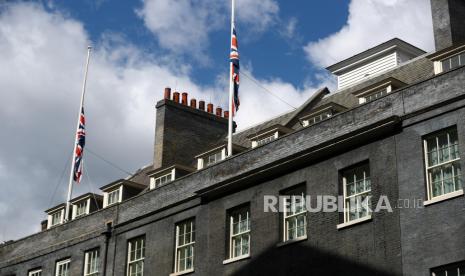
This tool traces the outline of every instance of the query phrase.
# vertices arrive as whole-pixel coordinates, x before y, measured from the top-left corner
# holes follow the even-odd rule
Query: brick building
[[[326,87],[319,90],[297,109],[235,134],[232,158],[226,158],[227,114],[209,104],[166,89],[162,100],[156,104],[156,126],[153,164],[143,168],[129,178],[117,180],[102,187],[102,195],[86,194],[73,199],[70,218],[64,218],[64,204],[49,208],[41,232],[0,246],[0,275],[73,275],[432,275],[465,275],[465,202],[461,169],[465,164],[465,5],[464,0],[431,0],[436,51],[427,53],[404,41],[395,38],[327,68],[338,78],[338,90],[331,93]],[[309,212],[300,195],[329,195],[342,197],[343,212]],[[282,212],[264,212],[266,197],[285,195],[292,209]],[[371,211],[382,196],[388,198],[393,210]]]

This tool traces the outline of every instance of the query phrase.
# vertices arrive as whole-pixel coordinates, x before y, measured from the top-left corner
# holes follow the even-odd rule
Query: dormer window
[[[347,108],[341,105],[334,102],[329,102],[312,110],[310,114],[305,115],[299,119],[303,127],[307,127],[332,117],[333,116],[338,113],[346,110]]]
[[[142,184],[125,179],[120,179],[100,188],[103,192],[103,208],[105,208],[114,205],[139,194],[145,189],[147,188],[148,184]]]
[[[450,48],[445,49],[428,56],[434,63],[434,70],[435,74],[444,73],[465,65],[465,45],[461,45],[461,46]]]
[[[48,216],[47,221],[47,229],[64,223],[65,219],[65,204],[61,204],[46,211],[44,212],[46,212]]]
[[[210,166],[219,162],[225,159],[226,157],[226,147],[224,146],[220,146],[200,155],[196,156],[197,160],[197,168],[200,169]]]
[[[319,114],[309,117],[308,119],[302,120],[302,123],[304,127],[309,126],[324,120],[331,117],[333,114],[333,110],[328,110]]]
[[[120,187],[107,193],[106,194],[106,206],[104,207],[107,207],[115,204],[121,202],[122,194],[122,186],[120,186]],[[105,198],[105,193],[104,196]]]
[[[378,82],[358,91],[352,93],[359,98],[359,104],[362,104],[370,102],[382,97],[393,91],[406,85],[406,84],[392,77],[379,82]]]
[[[61,211],[56,212],[51,215],[51,222],[50,227],[57,226],[55,225],[62,224],[63,222],[63,210],[59,210]]]
[[[273,134],[257,140],[256,142],[257,146],[260,146],[268,143],[276,139],[278,135],[277,131],[276,133]]]
[[[90,199],[88,199],[83,201],[82,201],[73,206],[73,219],[76,218],[83,216],[88,214],[89,203]]]
[[[252,145],[252,149],[253,148],[267,144],[277,139],[283,135],[288,133],[292,131],[293,130],[288,128],[281,125],[275,125],[268,128],[262,130],[252,135],[248,136],[248,137],[251,141]]]
[[[173,181],[177,178],[188,174],[194,171],[194,168],[183,166],[177,164],[167,168],[161,168],[148,172],[147,174],[150,178],[150,189],[154,189],[162,186],[169,183],[169,182]]]

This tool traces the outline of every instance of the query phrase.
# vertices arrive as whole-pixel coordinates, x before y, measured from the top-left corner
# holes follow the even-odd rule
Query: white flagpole
[[[233,74],[233,64],[230,60],[230,71],[229,82],[230,80],[229,87],[229,112],[228,139],[228,149],[227,151],[228,157],[232,156],[232,144],[233,122],[233,113],[235,112],[233,109],[233,103],[234,85],[232,76]],[[231,13],[231,45],[232,47],[233,31],[235,19],[235,0],[232,0]]]
[[[80,120],[81,112],[83,106],[87,80],[88,68],[89,63],[90,59],[90,55],[92,47],[88,45],[88,49],[86,63],[85,68],[84,79],[82,87],[82,91],[79,110],[76,130],[75,135],[75,141],[73,151],[71,167],[70,172],[69,183],[67,197],[65,215],[64,221],[67,221],[69,218],[70,206],[70,202],[72,195],[73,184],[74,180],[73,179],[75,160],[76,156],[77,138],[77,133],[79,129]]]

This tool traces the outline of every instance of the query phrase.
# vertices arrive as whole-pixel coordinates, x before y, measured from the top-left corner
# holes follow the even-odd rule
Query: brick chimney
[[[164,99],[158,102],[156,106],[156,123],[155,134],[154,169],[170,166],[176,164],[194,167],[196,166],[195,156],[209,150],[223,140],[227,134],[228,126],[228,120],[223,117],[217,110],[219,116],[213,113],[213,104],[209,104],[208,110],[205,112],[205,102],[200,99],[198,109],[196,106],[196,102],[193,98],[189,107],[188,103],[188,94],[183,92],[180,102],[180,93],[174,91],[172,100],[170,99],[166,90],[164,93]]]
[[[434,34],[436,51],[439,51],[449,47],[459,45],[457,44],[465,43],[465,0],[431,0],[431,4],[433,23]]]

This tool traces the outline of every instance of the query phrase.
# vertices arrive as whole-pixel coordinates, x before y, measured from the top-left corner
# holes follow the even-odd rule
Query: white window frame
[[[28,276],[42,276],[42,269],[36,269],[28,272]]]
[[[97,248],[85,252],[84,269],[84,276],[97,276],[99,275],[100,261],[100,250],[101,249]]]
[[[324,120],[329,118],[333,116],[333,110],[329,109],[317,114],[313,115],[309,118],[302,121],[303,126],[305,127],[310,126]]]
[[[360,222],[371,218],[371,201],[372,185],[371,181],[370,168],[368,163],[364,163],[350,169],[344,170],[342,174],[342,179],[344,203],[344,224]],[[368,214],[361,217],[357,211],[357,216],[354,220],[350,218],[350,212],[351,210],[350,203],[352,200],[356,201],[356,210],[362,209],[364,203]],[[363,169],[363,176],[362,181],[364,189],[362,192],[358,193],[356,192],[356,185],[361,181],[356,179],[355,171],[358,169]],[[356,194],[348,195],[347,186],[350,184],[354,185],[355,193]],[[353,177],[353,182],[348,182],[346,175],[349,171]],[[366,196],[365,201],[360,200],[362,196]],[[370,187],[371,188],[366,189],[368,182]]]
[[[306,193],[302,192],[298,195],[292,194],[285,194],[284,201],[282,228],[283,230],[283,242],[286,242],[294,240],[298,240],[307,238],[307,213],[305,199],[305,194]],[[299,218],[303,218],[303,229],[304,227],[303,235],[299,236],[298,233],[298,227],[299,229],[298,222]],[[296,235],[292,238],[289,237],[289,230],[294,229]],[[295,220],[295,228],[289,228],[291,220]],[[301,199],[298,207],[297,205],[297,199]]]
[[[240,258],[244,258],[250,256],[251,227],[250,216],[250,210],[249,206],[245,207],[242,207],[235,210],[232,210],[229,216],[229,247],[229,260],[239,259]],[[236,240],[240,240],[241,254],[237,255],[235,251]],[[247,243],[248,245],[247,252],[244,253],[243,250],[242,241],[245,236],[248,241]],[[242,226],[245,220],[246,229],[241,232],[241,224]],[[234,226],[236,223],[238,226],[238,232],[234,234]],[[238,214],[238,221],[236,222],[234,221],[234,217]],[[245,211],[246,216],[245,219],[242,219],[242,215]]]
[[[82,200],[72,205],[73,206],[72,213],[72,218],[73,220],[82,216],[84,216],[90,213],[90,198],[89,198],[85,200]],[[81,204],[85,204],[85,209],[83,213],[79,214],[78,215],[78,211],[80,210],[80,205],[83,205]]]
[[[104,192],[104,208],[115,205],[116,204],[122,202],[123,187],[122,185],[116,189],[111,190],[107,192]],[[116,192],[118,192],[118,197],[116,202],[109,203],[110,195],[111,194]]]
[[[157,188],[166,184],[170,182],[175,180],[175,176],[176,170],[174,167],[170,172],[160,176],[151,178],[150,188],[153,189]],[[158,181],[159,183],[156,182]]]
[[[445,266],[433,269],[432,268],[431,274],[432,276],[436,276],[439,274],[435,273],[439,270],[442,272],[444,272],[445,276],[447,276],[450,274],[447,272],[451,271],[456,270],[457,273],[455,274],[454,272],[454,275],[462,275],[465,271],[465,262],[461,262],[459,263]]]
[[[59,225],[63,224],[64,220],[65,210],[63,209],[59,209],[61,210],[56,210],[56,211],[49,214],[48,217],[48,228],[50,228]],[[60,218],[58,222],[54,223],[54,216],[59,213]]]
[[[66,259],[61,261],[56,262],[55,271],[55,276],[71,276],[70,273],[70,267],[71,261],[70,259]],[[60,269],[61,267],[65,267],[66,271],[65,273],[60,273]]]
[[[427,201],[425,201],[425,204],[431,203],[440,200],[449,198],[449,196],[462,195],[463,193],[463,185],[457,189],[455,189],[456,184],[455,181],[456,176],[463,183],[463,174],[457,175],[459,176],[454,175],[454,169],[452,169],[452,178],[454,185],[454,191],[449,192],[445,193],[444,182],[444,174],[442,168],[449,166],[458,165],[461,172],[460,155],[459,138],[456,126],[451,128],[448,128],[438,132],[434,133],[423,138],[424,154],[425,170],[427,197]],[[441,148],[439,146],[439,136],[445,133],[447,136],[447,142],[448,156],[451,157],[451,147],[457,147],[457,152],[458,158],[450,159],[441,163],[439,161],[439,153]],[[431,178],[430,171],[437,168],[441,168],[441,187],[442,193],[438,195],[434,196],[433,193],[433,187]],[[431,138],[435,138],[436,142],[437,160],[437,164],[429,166],[428,147],[428,140],[433,139]],[[457,138],[457,144],[451,144],[450,134],[454,131]]]
[[[279,138],[279,131],[274,131],[270,134],[266,134],[266,133],[258,135],[260,136],[252,140],[252,148],[253,148],[264,145],[273,141]]]
[[[145,236],[141,236],[130,240],[128,241],[127,262],[127,276],[132,276],[131,271],[132,273],[132,267],[135,266],[137,267],[137,264],[141,264],[142,268],[142,271],[138,274],[134,274],[137,275],[143,276],[144,272],[145,249]],[[134,253],[134,259],[130,256],[133,251]],[[136,248],[133,250],[134,246]],[[138,255],[139,252],[139,257]]]
[[[465,51],[461,51],[463,52],[456,53],[450,56],[434,62],[434,68],[435,74],[439,74],[441,73],[450,71],[465,65]],[[452,58],[456,57],[457,55],[459,58],[459,65],[455,67],[451,68],[453,67],[450,65]],[[449,69],[445,71],[444,70],[443,61],[444,63],[447,59],[449,62]],[[462,58],[464,58],[463,62],[462,59]]]
[[[372,91],[363,95],[358,97],[359,99],[359,104],[361,104],[371,102],[390,93],[393,89],[392,85],[387,85],[387,86],[375,89]],[[373,98],[374,96],[374,100]]]
[[[175,251],[175,255],[174,272],[170,275],[178,275],[194,271],[195,251],[195,220],[196,219],[192,218],[176,224],[176,228]],[[183,260],[180,259],[180,251],[190,248],[192,256],[184,258],[184,268],[182,271],[179,263]],[[183,243],[184,244],[180,245],[180,236],[184,237],[189,234],[190,238],[188,240],[184,239]],[[187,269],[187,260],[191,257],[191,267]],[[191,224],[190,225],[191,232],[187,232],[187,225]],[[181,227],[183,228],[181,235]]]
[[[224,147],[222,148],[208,153],[208,155],[203,155],[203,157],[199,157],[198,159],[197,168],[199,170],[204,168],[215,164],[221,161],[226,159],[226,148]],[[215,156],[215,162],[209,162],[209,158],[212,156]]]

